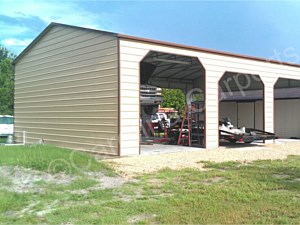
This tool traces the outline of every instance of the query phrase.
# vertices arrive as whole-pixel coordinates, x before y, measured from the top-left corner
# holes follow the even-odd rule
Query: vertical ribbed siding
[[[263,130],[264,124],[264,119],[263,114],[264,116],[263,107],[263,101],[256,101],[255,104],[255,126],[254,128],[256,129]]]
[[[249,107],[242,106],[242,104],[247,104],[247,103],[239,102],[221,102],[220,105],[220,120],[222,120],[222,118],[226,117],[230,118],[232,124],[239,127],[244,126],[261,130],[263,130],[263,103],[261,100],[259,101],[248,102],[248,106]],[[246,123],[242,123],[241,121],[237,122],[239,120],[236,118],[240,118],[244,116],[243,120],[244,122],[246,119]],[[247,114],[246,118],[244,117],[245,112]],[[244,107],[244,110],[241,109],[241,107]]]
[[[220,71],[206,70],[205,85],[205,111],[206,115],[205,120],[205,138],[206,148],[214,148],[218,147],[219,143],[219,92],[218,81],[220,78],[224,73],[224,71]]]
[[[264,130],[270,132],[274,132],[274,86],[277,80],[277,78],[276,76],[272,77],[273,74],[263,73],[260,75],[264,85]]]
[[[255,128],[255,102],[239,102],[237,103],[238,111],[238,118],[237,127]]]
[[[15,133],[17,142],[21,141],[22,131],[26,130],[27,141],[32,143],[42,139],[47,143],[59,146],[82,150],[116,155],[118,151],[118,41],[116,37],[107,33],[74,28],[62,25],[58,25],[53,27],[24,55],[17,62],[15,66]]]
[[[237,117],[238,119],[237,110],[237,102],[220,102],[220,106],[219,119],[221,120],[226,117],[230,118],[231,121],[233,125],[237,125]]]
[[[275,106],[275,122],[274,127],[276,136],[280,137],[281,138],[288,138],[295,137],[299,138],[300,136],[300,120],[298,119],[300,108],[300,99],[291,99],[289,100],[275,100],[274,104]]]
[[[140,87],[140,76],[139,63],[148,52],[137,48],[127,48],[121,40],[120,42],[120,139],[121,155],[135,155],[139,154],[140,130],[140,95],[139,91]]]

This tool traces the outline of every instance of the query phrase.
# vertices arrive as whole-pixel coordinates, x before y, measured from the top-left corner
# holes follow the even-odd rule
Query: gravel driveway
[[[201,149],[162,154],[146,155],[109,159],[105,160],[113,167],[124,176],[132,177],[139,174],[153,172],[165,168],[177,169],[188,168],[195,168],[203,171],[203,164],[199,161],[211,161],[218,162],[233,161],[248,162],[256,160],[268,160],[284,159],[289,155],[300,155],[300,141],[287,141],[289,142],[275,141],[278,143],[272,144],[251,145],[247,147],[222,147],[215,149],[208,150],[204,149]]]

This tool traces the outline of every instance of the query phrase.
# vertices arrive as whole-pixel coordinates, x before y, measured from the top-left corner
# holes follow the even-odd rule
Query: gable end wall
[[[118,155],[118,45],[118,40],[115,36],[102,32],[97,32],[63,26],[54,26],[19,59],[15,66],[15,134],[17,142],[22,142],[22,130],[26,131],[26,141],[31,144],[41,139],[48,144],[86,151]]]

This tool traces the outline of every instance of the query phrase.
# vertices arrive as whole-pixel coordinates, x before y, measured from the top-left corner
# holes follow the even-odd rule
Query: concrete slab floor
[[[153,155],[171,153],[181,152],[192,151],[200,151],[205,149],[203,148],[196,147],[192,147],[177,145],[157,144],[152,144],[154,145],[141,145],[141,155]],[[219,149],[234,148],[241,150],[243,149],[254,148],[260,148],[265,146],[265,145],[262,141],[259,141],[248,144],[242,143],[231,143],[225,142],[221,143]],[[268,142],[270,143],[281,144],[288,142],[300,142],[300,140],[294,139],[277,139],[273,141],[272,140]]]
[[[204,148],[192,147],[177,145],[158,144],[154,144],[152,145],[141,145],[141,155],[151,155],[160,154],[171,153],[187,151],[198,151]]]

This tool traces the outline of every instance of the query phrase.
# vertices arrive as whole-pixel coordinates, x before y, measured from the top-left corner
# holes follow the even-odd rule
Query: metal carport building
[[[261,89],[262,110],[261,117],[262,128],[269,132],[274,132],[274,86],[280,78],[289,82],[280,82],[279,88],[299,88],[298,83],[300,76],[300,65],[229,53],[129,36],[113,33],[56,23],[52,23],[15,59],[15,124],[16,140],[20,142],[22,137],[22,130],[26,131],[27,141],[32,143],[42,139],[47,143],[80,150],[122,156],[140,154],[140,91],[141,63],[145,62],[156,66],[149,75],[149,81],[154,85],[167,88],[181,88],[187,93],[194,88],[203,90],[205,102],[204,116],[205,120],[205,148],[214,148],[219,146],[219,118],[220,106],[219,102],[220,80],[225,76],[231,76],[235,82],[232,86],[228,79],[225,86],[230,87],[226,92],[237,91],[241,88],[252,90]]]

